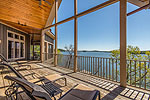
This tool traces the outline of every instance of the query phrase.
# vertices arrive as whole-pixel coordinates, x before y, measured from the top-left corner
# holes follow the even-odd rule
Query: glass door
[[[51,53],[51,44],[48,44],[48,56],[49,54],[48,59],[50,59],[52,54]]]
[[[15,58],[19,58],[19,42],[15,42]]]
[[[20,57],[24,57],[24,43],[21,42],[20,45]]]
[[[9,40],[8,41],[8,59],[10,59],[14,57],[14,42]]]

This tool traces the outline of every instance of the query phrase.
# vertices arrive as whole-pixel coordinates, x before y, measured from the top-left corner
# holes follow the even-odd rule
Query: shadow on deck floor
[[[32,70],[28,69],[18,69],[18,70],[21,74],[26,75],[24,74],[36,73],[35,77],[40,77],[52,74],[57,73],[64,75],[67,79],[68,83],[66,87],[64,87],[60,88],[64,90],[63,94],[66,92],[75,85],[78,84],[84,84],[89,86],[100,91],[101,93],[101,99],[104,100],[135,100],[133,99],[141,100],[150,100],[150,96],[149,91],[142,90],[137,88],[129,87],[126,88],[120,87],[118,83],[112,82],[108,80],[106,80],[96,77],[87,74],[81,73],[79,72],[75,73],[72,71],[71,70],[60,67],[54,67],[51,65],[45,63],[41,63],[37,62],[39,63],[30,63],[32,67]],[[4,92],[11,83],[3,78],[5,75],[9,75],[13,76],[14,75],[11,71],[6,68],[2,68],[0,72],[1,72],[0,77],[0,92],[1,90],[0,96],[0,100],[6,100]],[[29,100],[29,98],[23,94],[21,96],[20,94],[20,99],[22,99],[22,97],[26,97],[22,100]],[[26,78],[30,80],[34,78],[32,76],[29,76]],[[59,81],[58,84],[63,84],[63,82]]]
[[[112,100],[116,99],[125,100],[132,99],[130,100],[134,99],[133,100],[135,99],[140,100],[148,100],[150,99],[150,95],[149,91],[146,91],[141,89],[130,87],[125,88],[121,87],[120,87],[118,83],[112,82],[108,80],[106,80],[96,77],[86,74],[79,72],[75,73],[67,69],[60,67],[50,67],[49,65],[45,64],[39,64],[37,65],[43,66],[43,67],[57,72],[60,73],[73,80],[75,80],[75,82],[76,82],[88,85],[95,86],[92,88],[95,88],[101,91],[101,99],[106,100]]]

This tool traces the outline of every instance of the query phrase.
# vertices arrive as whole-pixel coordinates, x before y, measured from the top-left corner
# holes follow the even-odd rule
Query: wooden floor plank
[[[63,93],[64,94],[75,85],[78,84],[84,84],[95,89],[98,89],[101,93],[101,98],[104,100],[126,100],[135,99],[148,100],[150,95],[150,94],[149,94],[142,92],[133,89],[127,88],[120,88],[118,84],[119,83],[111,82],[112,81],[102,79],[98,77],[96,77],[86,74],[78,72],[77,73],[73,73],[73,71],[64,68],[58,67],[53,67],[47,64],[41,63],[35,63],[29,62],[32,67],[32,69],[21,70],[20,73],[24,75],[26,74],[30,74],[34,72],[36,75],[34,76],[38,77],[36,78],[48,75],[55,74],[55,73],[64,75],[67,79],[68,82],[67,86],[63,87],[60,88],[63,90],[64,90]],[[15,76],[14,75],[14,73],[10,72],[11,73],[0,74],[0,86],[3,86],[11,84],[6,80],[2,81],[5,75]],[[23,100],[29,100],[29,97],[24,93],[23,92],[20,96],[20,100],[23,98]],[[64,80],[63,82],[62,80],[55,83],[61,84],[64,84]],[[0,91],[5,91],[6,88],[0,88]],[[33,79],[33,77],[32,76],[28,76],[27,79]],[[59,98],[59,95],[57,95],[57,98]]]

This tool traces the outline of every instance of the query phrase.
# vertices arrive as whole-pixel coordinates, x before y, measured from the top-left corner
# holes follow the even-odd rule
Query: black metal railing
[[[92,76],[96,76],[105,79],[117,82],[120,82],[120,59],[110,58],[99,57],[83,56],[77,56],[77,71],[80,72],[92,75]],[[131,86],[139,87],[140,88],[150,90],[150,61],[145,61],[131,60],[127,60],[127,84]],[[51,60],[52,58],[54,62],[54,57],[57,56],[57,58],[58,66],[73,70],[74,68],[74,56],[72,55],[67,55],[59,54],[55,55],[53,54],[49,54],[45,53],[44,55],[46,55],[43,57],[46,57],[45,61]],[[50,58],[50,59],[47,57],[48,55]],[[49,56],[50,55],[52,56]]]

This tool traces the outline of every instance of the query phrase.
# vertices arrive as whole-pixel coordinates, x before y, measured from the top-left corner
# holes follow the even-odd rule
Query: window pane
[[[48,59],[52,58],[54,56],[50,55],[53,53],[53,49],[51,44],[48,44],[48,51],[49,55],[48,53]]]
[[[20,36],[20,40],[24,40],[24,37],[22,36]]]
[[[15,42],[15,58],[19,58],[19,42]]]
[[[48,44],[48,53],[51,53],[51,44]]]
[[[62,0],[62,1],[58,10],[58,22],[70,17],[74,15],[74,0]]]
[[[12,41],[8,41],[8,59],[9,59],[13,58],[14,54],[13,56],[14,46],[14,42]]]
[[[39,60],[40,58],[40,45],[34,45],[34,59],[35,59]]]
[[[20,57],[24,57],[24,43],[20,43]]]
[[[16,35],[15,33],[15,39],[19,39],[19,35]]]
[[[45,53],[45,60],[47,60],[47,43],[45,41],[44,45]]]
[[[47,52],[47,43],[46,42],[44,43],[45,53]]]
[[[71,20],[71,21],[64,23],[58,26],[58,48],[61,49],[67,49],[64,47],[70,47],[68,46],[74,45],[74,20]]]
[[[8,37],[9,37],[13,38],[13,34],[9,32],[8,33]]]
[[[78,13],[80,13],[91,8],[103,3],[109,0],[78,0]]]
[[[104,9],[100,9],[85,16],[78,18],[78,50],[102,51],[108,51],[115,50],[119,49],[119,14],[119,3],[118,3],[111,5],[107,7]],[[105,56],[100,54],[100,55],[95,54],[97,55],[94,56],[105,57],[107,56]],[[84,56],[81,53],[78,55]],[[110,57],[109,54],[107,57]]]

